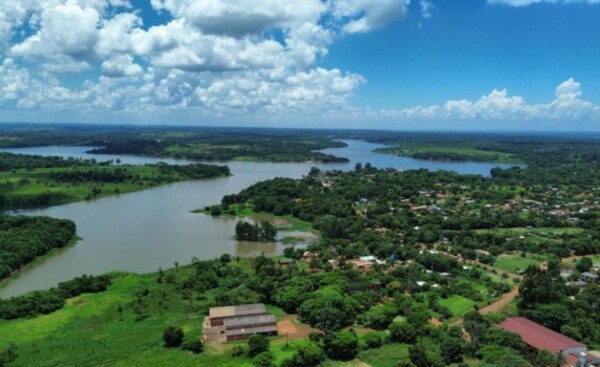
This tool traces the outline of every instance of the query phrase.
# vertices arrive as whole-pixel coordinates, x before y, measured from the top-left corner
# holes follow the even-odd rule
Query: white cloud
[[[323,13],[327,10],[326,5],[319,0],[263,0],[259,1],[251,0],[151,0],[152,6],[158,10],[166,10],[176,18],[185,20],[207,34],[225,35],[238,37],[250,34],[259,34],[270,28],[291,28],[295,25],[307,22],[315,23],[319,20]]]
[[[39,31],[21,43],[14,45],[11,49],[11,55],[18,57],[22,57],[30,61],[34,61],[39,58],[48,64],[48,68],[52,70],[79,71],[87,66],[87,61],[93,56],[93,49],[99,36],[97,27],[100,20],[100,15],[94,7],[82,7],[70,2],[65,5],[59,5],[45,10],[41,13]]]
[[[342,27],[346,33],[356,33],[365,32],[382,27],[390,23],[403,19],[408,14],[408,6],[411,0],[349,0],[345,1],[332,1],[333,6],[332,15],[339,19],[352,19]]]
[[[104,76],[111,77],[136,77],[142,75],[144,71],[141,66],[133,62],[133,57],[129,55],[122,55],[113,57],[103,62],[102,67],[102,72]]]
[[[584,3],[595,4],[600,3],[600,0],[486,0],[491,4],[501,4],[513,6],[517,7],[526,6],[539,3],[561,3],[565,4],[574,3]]]
[[[522,96],[511,96],[506,89],[494,90],[474,101],[464,99],[460,100],[450,100],[440,105],[420,106],[395,110],[374,111],[370,110],[366,111],[354,110],[354,116],[358,119],[379,117],[394,121],[478,121],[482,122],[489,121],[520,122],[537,121],[556,121],[565,122],[588,121],[600,121],[600,107],[588,101],[581,99],[582,93],[580,84],[571,78],[556,87],[555,99],[547,103],[537,104],[528,104]]]

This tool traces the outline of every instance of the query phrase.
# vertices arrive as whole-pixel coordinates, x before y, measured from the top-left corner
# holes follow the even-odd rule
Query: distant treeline
[[[177,174],[190,179],[202,179],[230,175],[230,170],[228,166],[221,166],[197,163],[187,165],[173,165],[161,164],[157,165],[161,173],[166,175]]]
[[[12,319],[24,317],[31,317],[43,314],[48,314],[60,309],[64,306],[66,300],[84,293],[95,293],[105,291],[111,283],[109,275],[93,276],[84,275],[65,282],[59,283],[58,287],[43,291],[33,292],[25,295],[4,300],[0,298],[0,318],[5,319]]]
[[[6,278],[12,272],[33,261],[35,258],[43,255],[55,248],[60,248],[65,246],[75,237],[76,229],[74,222],[67,220],[56,219],[47,217],[40,217],[12,216],[0,215],[0,279]]]

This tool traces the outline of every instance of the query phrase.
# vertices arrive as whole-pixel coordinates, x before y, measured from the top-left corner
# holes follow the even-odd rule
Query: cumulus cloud
[[[325,4],[319,0],[263,0],[259,1],[249,0],[151,0],[151,4],[155,9],[168,11],[176,18],[183,19],[207,34],[228,35],[238,37],[250,34],[259,34],[270,28],[290,28],[297,24],[317,22],[321,16],[327,9]]]
[[[133,57],[129,55],[119,55],[111,58],[103,62],[102,67],[102,71],[104,76],[111,77],[134,77],[139,76],[143,74],[143,70],[141,66],[133,62]]]
[[[593,121],[600,120],[600,107],[588,101],[581,99],[582,95],[581,85],[571,78],[557,86],[555,93],[555,98],[548,103],[536,104],[528,104],[524,98],[520,96],[510,95],[506,89],[498,90],[496,89],[474,101],[465,99],[457,100],[450,100],[440,105],[420,106],[395,110],[369,111],[354,110],[354,118],[373,118],[377,116],[394,121],[464,121],[468,120],[475,121],[504,121],[508,122],[551,121],[571,122],[580,121]]]
[[[338,19],[350,19],[350,21],[343,26],[344,31],[348,33],[356,33],[365,32],[382,27],[390,23],[404,18],[408,12],[408,6],[411,0],[349,0],[345,1],[333,1],[333,6],[332,15]]]
[[[572,3],[584,3],[595,4],[600,3],[600,0],[486,0],[491,4],[501,4],[513,6],[517,7],[526,6],[539,3],[561,3],[565,4]]]

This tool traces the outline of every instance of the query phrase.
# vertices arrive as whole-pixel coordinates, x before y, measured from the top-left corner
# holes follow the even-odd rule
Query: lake
[[[351,140],[348,147],[327,149],[322,152],[350,158],[350,162],[342,164],[276,163],[256,162],[223,162],[231,168],[232,176],[214,179],[181,182],[133,193],[35,210],[22,211],[28,215],[45,215],[50,217],[71,219],[76,223],[78,236],[83,239],[74,246],[64,250],[35,267],[23,273],[0,289],[0,297],[17,296],[29,291],[49,288],[60,282],[85,274],[99,274],[111,271],[151,272],[163,268],[173,267],[176,261],[180,264],[187,264],[195,257],[199,259],[212,259],[224,253],[248,257],[260,254],[275,255],[283,252],[283,245],[276,243],[256,243],[238,242],[234,238],[236,219],[193,214],[193,210],[218,203],[224,195],[235,193],[257,182],[277,177],[299,178],[308,173],[312,165],[324,169],[351,170],[357,162],[370,163],[378,168],[449,170],[467,174],[477,174],[488,176],[491,169],[498,166],[506,168],[512,166],[477,162],[435,162],[375,153],[371,151],[383,145]],[[174,164],[186,164],[190,161],[121,155],[94,155],[85,153],[90,147],[36,147],[28,148],[0,149],[3,152],[95,159],[99,161],[120,160],[122,164],[141,164],[163,162]]]

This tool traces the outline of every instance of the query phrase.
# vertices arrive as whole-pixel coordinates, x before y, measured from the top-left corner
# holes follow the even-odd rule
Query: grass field
[[[528,257],[524,258],[517,255],[507,255],[498,257],[494,263],[494,267],[511,273],[516,273],[520,270],[524,270],[531,265],[539,266],[545,259],[540,256],[532,257],[532,255],[528,255]]]
[[[390,343],[376,349],[372,349],[361,351],[357,356],[359,360],[363,361],[373,367],[395,367],[399,360],[400,360],[408,355],[408,346],[403,344]]]
[[[221,215],[233,217],[248,218],[258,222],[263,221],[268,221],[275,225],[278,230],[285,231],[313,232],[315,231],[311,223],[303,221],[290,215],[282,216],[276,216],[270,213],[262,212],[254,212],[252,205],[246,205],[232,204],[227,211],[223,210]],[[210,210],[202,209],[198,209],[193,212],[210,215]],[[292,238],[288,238],[285,243],[293,244],[295,242]]]
[[[113,284],[106,292],[82,295],[69,300],[64,308],[51,314],[28,319],[0,320],[0,347],[12,342],[17,346],[18,358],[11,366],[129,366],[253,366],[249,357],[232,357],[231,350],[235,344],[225,344],[222,351],[208,348],[201,354],[195,355],[180,349],[168,349],[163,347],[162,334],[166,327],[173,325],[182,327],[186,339],[199,338],[206,310],[196,301],[184,301],[173,287],[156,281],[156,274],[137,275],[133,274],[114,274]],[[130,305],[135,297],[135,292],[146,287],[154,297],[149,306],[148,317],[141,321],[136,321]],[[293,354],[294,348],[285,348],[284,337],[272,341],[273,345],[271,349],[279,362]],[[177,278],[185,276],[193,271],[193,267],[182,267],[164,272],[174,274]],[[285,314],[279,309],[270,306],[269,311],[280,317]],[[124,305],[123,321],[119,320],[118,305]],[[240,266],[247,267],[247,261],[243,260]]]
[[[459,295],[453,295],[445,299],[439,298],[438,301],[440,305],[448,309],[451,313],[453,317],[461,315],[472,309],[476,302],[473,301],[467,298],[463,297]]]

